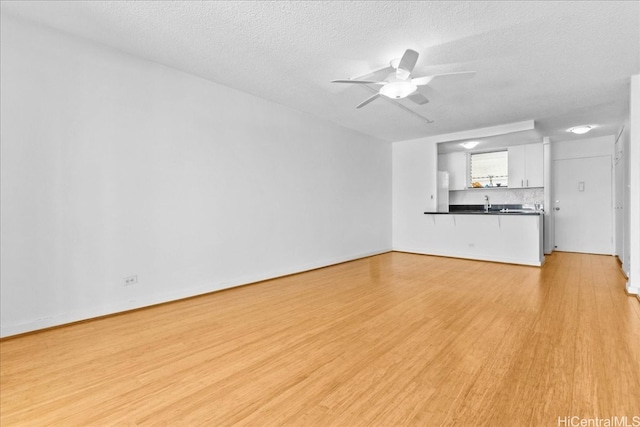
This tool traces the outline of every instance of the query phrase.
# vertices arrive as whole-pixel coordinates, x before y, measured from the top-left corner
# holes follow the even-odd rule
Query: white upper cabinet
[[[508,188],[521,188],[525,186],[525,145],[520,145],[518,146],[513,146],[508,148]]]
[[[544,162],[543,147],[542,143],[525,145],[525,182],[528,187],[544,187],[544,179],[543,166]]]
[[[463,190],[467,188],[467,152],[452,152],[454,153],[440,154],[438,157],[438,169],[441,171],[445,171],[449,173],[449,190]]]
[[[508,147],[508,187],[513,188],[543,187],[543,143],[529,144]]]

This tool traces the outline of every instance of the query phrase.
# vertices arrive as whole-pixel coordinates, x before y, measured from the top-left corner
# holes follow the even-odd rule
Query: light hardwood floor
[[[558,426],[558,417],[640,417],[640,303],[624,294],[624,281],[614,257],[554,252],[543,268],[520,266],[398,253],[390,253],[283,278],[1,341],[1,425],[193,425],[396,426],[409,425],[432,426]]]

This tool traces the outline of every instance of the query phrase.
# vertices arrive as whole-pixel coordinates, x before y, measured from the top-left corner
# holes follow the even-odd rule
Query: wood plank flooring
[[[509,265],[393,252],[301,274],[82,323],[0,341],[0,422],[1,426],[80,425],[103,425],[386,426],[558,426],[558,417],[604,418],[640,416],[640,303],[624,294],[624,280],[614,257],[554,252],[543,268]]]

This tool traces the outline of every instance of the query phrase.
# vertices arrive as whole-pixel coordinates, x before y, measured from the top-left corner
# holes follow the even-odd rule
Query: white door
[[[611,156],[600,156],[584,158],[554,160],[554,190],[555,190],[553,211],[555,224],[555,244],[557,250],[562,251],[601,254],[613,254],[612,197],[612,187]]]

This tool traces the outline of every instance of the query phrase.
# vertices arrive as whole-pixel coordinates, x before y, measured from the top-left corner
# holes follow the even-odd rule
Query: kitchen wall
[[[1,32],[1,277],[1,336],[5,336],[195,295],[391,250],[391,145],[255,97],[170,68],[2,15]],[[138,284],[124,287],[124,277],[137,274]]]
[[[523,188],[519,189],[499,188],[493,188],[491,189],[477,189],[449,191],[449,202],[451,205],[472,204],[484,204],[484,195],[489,196],[489,199],[492,204],[533,204],[537,202],[543,203],[544,199],[544,188]]]
[[[523,127],[533,126],[533,122],[527,121],[428,137],[396,142],[392,145],[393,159],[393,249],[398,251],[417,252],[424,252],[425,245],[431,242],[425,242],[425,217],[424,212],[436,212],[437,205],[438,143],[457,141],[472,138],[479,138],[506,134],[523,130]],[[506,193],[501,193],[502,189],[492,189],[490,194],[496,194],[498,200],[514,200]],[[462,200],[477,200],[474,192],[472,196],[453,196]],[[484,192],[479,192],[481,200],[480,204],[484,203]],[[533,195],[528,193],[527,198],[533,198]],[[539,195],[539,189],[534,195]],[[525,193],[516,193],[522,196]],[[452,192],[450,192],[450,205]]]
[[[441,141],[462,139],[462,133],[456,133],[393,143],[393,249],[398,251],[477,259],[538,265],[543,261],[538,250],[541,246],[538,217],[507,217],[502,219],[497,216],[480,216],[473,218],[466,216],[458,221],[446,215],[425,215],[424,212],[435,212],[437,207],[436,188],[437,167],[438,161],[437,144]],[[476,190],[482,199],[485,194],[507,197],[503,189]],[[542,189],[536,189],[535,194],[542,195]],[[523,240],[532,244],[522,245]],[[512,188],[511,192],[520,192]],[[475,223],[482,223],[481,228]]]
[[[484,197],[488,196],[492,204],[532,204],[539,203],[543,204],[545,195],[541,182],[540,187],[524,188],[506,187],[500,188],[496,187],[490,188],[475,188],[471,189],[467,188],[467,176],[469,172],[468,167],[469,160],[467,152],[455,152],[451,153],[438,155],[438,170],[449,172],[450,187],[449,196],[449,205],[456,205],[484,204]],[[543,170],[543,158],[541,155],[539,166],[541,174]],[[513,170],[518,170],[514,166]],[[544,146],[540,144],[541,149]]]

